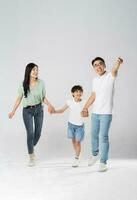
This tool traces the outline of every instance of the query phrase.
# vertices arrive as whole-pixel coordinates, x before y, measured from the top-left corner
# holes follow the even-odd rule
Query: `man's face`
[[[94,69],[97,74],[101,76],[102,75],[104,74],[106,66],[105,67],[105,63],[100,60],[96,60],[93,65]]]

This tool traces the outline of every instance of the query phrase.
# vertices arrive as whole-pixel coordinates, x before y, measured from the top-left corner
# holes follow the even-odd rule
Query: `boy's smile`
[[[73,91],[72,96],[73,96],[75,101],[81,101],[81,96],[82,98],[83,92],[78,90],[74,92]]]

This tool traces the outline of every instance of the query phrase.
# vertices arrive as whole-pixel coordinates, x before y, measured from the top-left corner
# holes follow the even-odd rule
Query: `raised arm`
[[[17,97],[15,101],[15,103],[13,109],[8,115],[10,119],[14,116],[15,113],[21,102],[22,98],[23,97]]]
[[[68,107],[68,105],[66,103],[62,108],[55,110],[54,114],[55,113],[63,113]]]
[[[111,71],[113,77],[114,76],[115,77],[116,76],[120,66],[123,62],[123,59],[119,57],[113,67]]]

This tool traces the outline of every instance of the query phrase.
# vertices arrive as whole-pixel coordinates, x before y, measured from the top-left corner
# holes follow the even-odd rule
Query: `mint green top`
[[[22,98],[22,103],[23,107],[31,106],[32,105],[36,105],[42,102],[44,98],[46,93],[45,89],[45,85],[43,81],[39,79],[38,78],[36,85],[33,87],[30,86],[30,90],[27,95],[27,98],[24,97],[24,94],[23,81],[20,85],[18,89],[18,97]]]

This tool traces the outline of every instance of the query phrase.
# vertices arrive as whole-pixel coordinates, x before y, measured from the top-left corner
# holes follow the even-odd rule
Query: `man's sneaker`
[[[99,168],[99,172],[103,172],[107,171],[107,165],[104,163],[100,163]]]
[[[95,156],[92,156],[90,157],[88,162],[88,166],[91,166],[95,164],[99,159],[99,155]]]
[[[79,158],[75,158],[73,162],[72,167],[78,167],[79,165],[79,161],[80,163]]]

